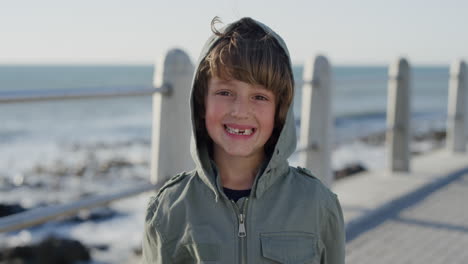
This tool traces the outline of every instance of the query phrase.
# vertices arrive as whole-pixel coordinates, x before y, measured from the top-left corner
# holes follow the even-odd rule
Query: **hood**
[[[270,159],[266,165],[264,170],[259,173],[256,178],[250,194],[254,197],[260,197],[275,181],[289,169],[289,165],[287,160],[295,150],[297,141],[293,110],[293,103],[291,103],[287,114],[286,120],[274,149]],[[197,142],[195,134],[194,101],[195,75],[199,70],[200,64],[207,55],[211,48],[216,42],[219,37],[213,34],[206,42],[197,61],[191,87],[190,103],[192,126],[192,131],[191,144],[190,148],[192,157],[196,165],[197,174],[205,184],[213,191],[216,201],[219,198],[222,188],[216,179],[215,174],[211,165],[208,149],[204,142]],[[282,38],[266,25],[254,20],[257,24],[274,37],[282,48],[288,57],[290,66],[292,66],[289,53],[285,43]],[[228,30],[232,23],[218,30],[222,33]]]

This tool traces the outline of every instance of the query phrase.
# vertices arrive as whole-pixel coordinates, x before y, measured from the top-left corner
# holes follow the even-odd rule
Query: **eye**
[[[255,95],[254,98],[256,100],[264,101],[268,101],[268,98],[262,95]]]
[[[232,93],[229,91],[221,90],[223,91],[218,91],[217,90],[216,95],[226,96],[230,96]]]

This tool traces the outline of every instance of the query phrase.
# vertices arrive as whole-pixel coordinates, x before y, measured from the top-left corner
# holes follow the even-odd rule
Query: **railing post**
[[[165,93],[155,93],[153,96],[153,116],[152,139],[151,176],[151,183],[156,184],[162,182],[179,172],[193,168],[193,162],[190,153],[191,116],[189,106],[190,91],[194,68],[188,55],[183,51],[179,49],[173,49],[168,51],[163,61],[156,65],[154,77],[154,87],[167,87],[170,89]]]
[[[449,91],[448,104],[447,133],[447,139],[446,143],[447,149],[451,152],[466,152],[466,138],[467,106],[466,107],[467,100],[466,63],[462,60],[458,60],[453,62],[450,69]]]
[[[411,135],[410,124],[410,97],[411,93],[410,78],[410,66],[406,59],[400,58],[392,64],[389,69],[388,93],[387,110],[387,127],[386,140],[388,159],[388,168],[393,172],[410,172],[410,139]]]
[[[333,183],[333,177],[330,158],[331,154],[331,141],[333,128],[331,114],[331,98],[332,94],[331,75],[330,65],[326,57],[322,56],[316,56],[314,60],[309,60],[305,63],[303,74],[304,84],[302,90],[302,109],[301,118],[300,141],[299,143],[301,148],[308,148],[300,153],[300,161],[303,166],[310,169],[314,175],[320,179],[325,184],[329,186]]]

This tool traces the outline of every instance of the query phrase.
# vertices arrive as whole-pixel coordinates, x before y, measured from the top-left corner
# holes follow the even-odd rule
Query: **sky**
[[[151,64],[162,57],[170,48],[180,48],[187,52],[193,61],[197,58],[202,46],[211,33],[210,22],[214,16],[219,16],[225,24],[246,16],[250,16],[268,25],[283,37],[287,44],[294,64],[300,64],[318,54],[326,55],[333,64],[385,65],[402,56],[415,64],[446,65],[459,58],[468,59],[468,1],[462,0],[360,0],[299,1],[291,0],[190,0],[169,0],[0,0],[0,64]]]

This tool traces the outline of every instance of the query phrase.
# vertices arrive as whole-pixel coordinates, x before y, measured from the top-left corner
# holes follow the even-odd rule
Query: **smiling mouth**
[[[229,133],[231,134],[238,135],[250,135],[254,133],[256,129],[255,128],[247,129],[240,129],[232,128],[226,125],[224,125],[225,130]]]

